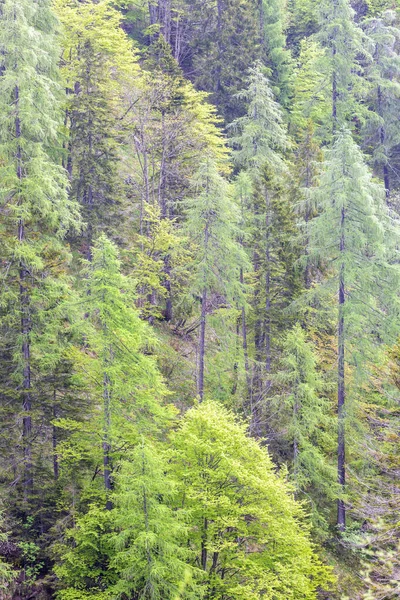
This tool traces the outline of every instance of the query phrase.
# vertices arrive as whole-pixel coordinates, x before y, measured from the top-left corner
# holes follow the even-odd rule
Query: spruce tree
[[[64,119],[68,136],[65,162],[70,182],[70,196],[80,204],[86,227],[79,239],[72,238],[74,244],[83,255],[90,258],[90,249],[96,235],[116,223],[117,216],[122,210],[122,183],[119,176],[119,164],[121,156],[117,142],[123,140],[123,117],[126,111],[122,101],[123,93],[123,84],[138,75],[138,68],[131,43],[120,27],[121,15],[108,0],[98,2],[64,2],[57,0],[54,5],[64,29],[62,54],[64,82],[68,100]]]

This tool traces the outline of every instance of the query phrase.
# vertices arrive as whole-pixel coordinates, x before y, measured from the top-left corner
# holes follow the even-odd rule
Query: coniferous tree
[[[400,57],[398,53],[398,48],[400,40],[400,31],[396,23],[395,12],[387,11],[380,17],[368,19],[364,25],[365,30],[374,47],[372,51],[373,60],[366,71],[366,77],[370,83],[368,98],[373,112],[365,124],[364,139],[366,148],[371,149],[375,168],[383,178],[387,199],[390,195],[391,179],[397,180],[396,173],[397,158],[396,149],[400,141],[400,130],[397,116],[400,102],[400,85],[398,81],[400,73]]]
[[[358,61],[360,56],[366,56],[367,49],[361,28],[354,22],[354,12],[348,0],[334,0],[333,2],[325,1],[320,6],[320,30],[316,37],[326,51],[325,55],[320,62],[320,70],[326,79],[326,93],[330,96],[331,117],[327,124],[327,135],[338,130],[357,116],[361,109],[360,105],[357,101],[357,92],[360,98],[360,76],[361,67]]]
[[[1,108],[0,132],[2,227],[1,243],[3,260],[2,277],[2,351],[7,368],[4,373],[3,388],[6,398],[20,399],[21,410],[13,409],[22,419],[22,453],[24,500],[32,496],[34,468],[33,441],[41,436],[35,425],[34,416],[41,420],[46,404],[44,398],[39,398],[40,379],[46,375],[47,354],[51,352],[45,332],[57,319],[57,305],[65,294],[65,281],[62,273],[69,255],[63,250],[62,239],[67,231],[81,225],[75,202],[67,200],[67,175],[59,163],[61,157],[59,136],[62,119],[63,96],[58,78],[57,22],[47,1],[36,3],[7,0],[1,4],[0,34],[1,54],[0,98]]]
[[[273,0],[272,2],[264,0],[260,0],[259,4],[260,16],[260,30],[262,59],[264,63],[271,71],[271,82],[276,88],[276,95],[284,107],[287,106],[291,93],[290,86],[292,63],[290,51],[286,46],[286,25],[287,14],[285,11],[285,4],[280,0]]]
[[[335,470],[329,459],[334,447],[334,418],[330,399],[326,394],[326,385],[318,368],[315,352],[303,329],[298,323],[287,335],[284,343],[281,364],[282,369],[275,375],[278,385],[283,386],[283,394],[276,399],[283,410],[278,408],[280,424],[287,423],[286,437],[291,443],[293,455],[291,461],[291,474],[298,493],[311,500],[313,520],[318,528],[323,531],[327,525],[326,508],[321,501],[322,496],[330,500],[335,497]]]
[[[394,295],[389,290],[396,282],[397,268],[389,263],[391,253],[389,241],[391,229],[389,219],[382,204],[381,186],[373,182],[359,150],[348,131],[343,131],[338,136],[324,169],[319,186],[315,192],[320,213],[310,224],[311,247],[318,256],[330,262],[330,273],[324,285],[333,287],[332,292],[337,295],[337,319],[338,359],[337,382],[338,406],[338,481],[344,492],[346,459],[346,429],[354,400],[357,395],[357,383],[362,375],[354,375],[355,387],[349,385],[349,370],[365,374],[369,361],[373,360],[373,345],[390,334],[390,323],[385,317],[386,305]],[[345,527],[346,508],[343,498],[339,498],[337,525],[342,531]],[[378,326],[381,331],[377,337]]]
[[[98,403],[101,396],[103,407],[100,418],[102,434],[103,464],[103,477],[107,508],[111,508],[112,471],[120,456],[114,445],[135,443],[135,435],[149,431],[154,431],[168,420],[168,413],[161,402],[166,393],[165,387],[153,356],[145,354],[146,348],[150,349],[154,341],[154,337],[133,306],[132,283],[121,274],[117,248],[103,233],[94,245],[92,260],[87,269],[88,305],[87,318],[92,327],[87,328],[86,341],[87,352],[81,359],[81,371],[90,373]],[[128,428],[124,429],[124,421],[128,422]],[[129,425],[133,419],[135,427]]]
[[[55,6],[64,29],[63,46],[63,72],[68,101],[65,118],[68,135],[65,164],[70,178],[70,196],[79,202],[86,224],[85,233],[75,240],[81,253],[90,259],[90,251],[93,240],[97,233],[116,223],[117,216],[122,210],[122,183],[119,173],[120,152],[117,143],[123,140],[123,119],[127,109],[122,105],[123,83],[138,76],[138,68],[131,43],[120,27],[121,15],[108,0],[97,2],[64,2],[57,0]]]
[[[128,459],[123,462],[121,471],[117,478],[117,489],[115,495],[115,524],[119,531],[113,538],[116,550],[111,564],[121,578],[111,592],[117,596],[139,595],[144,600],[173,600],[177,597],[192,599],[198,598],[202,592],[196,581],[200,579],[198,570],[190,567],[191,550],[185,547],[187,538],[187,514],[184,508],[180,510],[173,510],[174,498],[177,494],[177,483],[167,471],[167,464],[161,452],[161,448],[155,448],[142,440]]]
[[[234,156],[236,163],[247,171],[253,182],[253,192],[251,212],[248,216],[253,254],[253,264],[255,279],[252,303],[253,307],[255,360],[252,381],[253,431],[260,433],[259,424],[262,410],[261,401],[271,385],[270,375],[272,366],[273,342],[272,324],[274,319],[271,313],[272,307],[273,288],[282,274],[282,251],[286,242],[282,239],[282,245],[276,245],[277,224],[287,210],[285,225],[289,225],[289,220],[295,221],[289,215],[292,208],[284,199],[285,193],[281,183],[286,167],[282,154],[290,147],[280,107],[275,100],[267,78],[261,63],[257,63],[249,72],[247,89],[239,94],[247,101],[247,114],[232,123],[233,136],[230,141],[234,147]],[[265,387],[262,381],[262,370],[266,375]],[[289,266],[287,274],[292,270]],[[281,222],[279,227],[285,226]]]
[[[247,263],[245,254],[237,239],[238,210],[230,195],[228,184],[220,173],[214,158],[208,157],[201,165],[193,181],[193,185],[196,196],[184,202],[186,218],[185,230],[196,245],[196,256],[192,267],[193,279],[191,286],[191,292],[199,297],[201,305],[199,344],[199,356],[197,386],[198,395],[202,401],[204,394],[204,383],[206,340],[206,329],[208,305],[212,300],[212,294],[218,292],[223,295],[225,303],[230,303],[238,300],[241,294],[240,271]]]

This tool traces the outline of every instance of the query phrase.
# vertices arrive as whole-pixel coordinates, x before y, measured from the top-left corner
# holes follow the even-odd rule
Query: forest
[[[392,600],[400,594],[400,0],[0,0],[0,600]]]

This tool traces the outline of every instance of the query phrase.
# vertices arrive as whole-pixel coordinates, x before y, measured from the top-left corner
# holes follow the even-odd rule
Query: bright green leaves
[[[213,402],[208,402],[188,412],[173,440],[173,469],[178,477],[183,505],[189,512],[189,524],[192,528],[190,547],[197,553],[197,561],[207,575],[207,595],[215,599],[227,596],[237,599],[259,598],[262,594],[272,598],[314,598],[318,585],[326,584],[330,578],[329,571],[321,566],[314,557],[300,508],[293,499],[287,484],[274,473],[271,461],[266,451],[246,436],[244,426],[236,423],[231,414]]]

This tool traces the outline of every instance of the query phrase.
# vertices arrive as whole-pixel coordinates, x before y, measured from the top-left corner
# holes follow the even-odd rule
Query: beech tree
[[[274,473],[268,453],[256,441],[246,437],[244,426],[236,422],[228,411],[214,402],[207,401],[188,412],[173,439],[172,470],[178,480],[181,498],[177,504],[189,511],[188,525],[192,528],[189,546],[197,556],[196,562],[205,574],[205,596],[214,598],[257,599],[263,595],[279,598],[315,598],[318,586],[328,584],[332,574],[314,556],[300,506],[294,501],[288,484]]]

